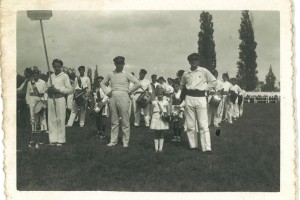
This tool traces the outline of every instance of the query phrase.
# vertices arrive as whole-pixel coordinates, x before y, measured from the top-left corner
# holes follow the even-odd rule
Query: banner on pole
[[[27,12],[27,16],[32,20],[49,20],[50,18],[51,16],[52,18],[52,11],[50,10],[28,10]]]

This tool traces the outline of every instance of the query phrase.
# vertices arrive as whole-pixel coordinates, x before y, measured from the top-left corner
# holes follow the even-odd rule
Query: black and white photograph
[[[290,38],[291,33],[282,29],[291,26],[282,18],[287,14],[277,9],[248,9],[206,9],[199,7],[192,9],[110,9],[77,10],[41,9],[17,9],[15,16],[15,72],[7,75],[14,83],[15,91],[13,100],[14,124],[10,138],[15,141],[9,151],[15,154],[15,159],[12,163],[15,183],[13,192],[65,192],[108,192],[113,194],[117,192],[155,194],[198,194],[245,193],[276,195],[289,190],[288,186],[296,177],[288,178],[290,167],[286,168],[286,160],[293,161],[294,155],[286,156],[289,143],[294,148],[286,134],[293,139],[294,121],[288,121],[292,116],[293,102],[285,103],[293,97],[286,94],[292,89],[290,77],[292,71],[289,44],[283,42]],[[282,55],[285,50],[288,56]]]

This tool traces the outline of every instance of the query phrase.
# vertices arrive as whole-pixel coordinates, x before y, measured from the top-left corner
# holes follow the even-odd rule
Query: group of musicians
[[[53,60],[52,64],[54,71],[46,82],[38,78],[39,70],[32,70],[32,79],[27,79],[18,90],[22,89],[27,84],[26,100],[30,108],[33,130],[37,130],[36,125],[39,125],[39,130],[48,130],[50,145],[62,146],[66,142],[65,127],[72,127],[74,121],[78,115],[80,127],[84,127],[86,111],[89,107],[92,111],[98,131],[97,137],[105,138],[106,126],[110,117],[111,129],[109,147],[114,146],[118,143],[119,126],[121,126],[123,147],[128,147],[130,138],[130,117],[132,110],[134,117],[134,126],[139,128],[141,119],[143,113],[146,127],[152,127],[155,120],[151,120],[154,107],[153,103],[161,93],[168,104],[166,113],[167,117],[161,117],[163,121],[167,120],[174,133],[172,141],[176,142],[181,141],[181,132],[186,131],[191,150],[201,148],[204,153],[211,154],[211,146],[209,125],[219,128],[222,121],[231,123],[243,114],[243,99],[245,92],[236,83],[234,77],[229,83],[229,77],[227,73],[222,74],[222,81],[217,80],[218,74],[216,70],[212,73],[202,66],[199,54],[193,53],[187,57],[190,67],[187,71],[179,70],[176,79],[166,79],[153,74],[150,82],[146,77],[147,73],[146,69],[141,69],[138,78],[124,70],[125,58],[121,56],[115,57],[113,61],[115,68],[104,77],[99,75],[92,89],[90,80],[85,74],[85,66],[78,67],[79,77],[71,78],[62,71],[63,63],[60,59]],[[66,126],[66,108],[70,110]],[[44,111],[47,106],[48,113],[47,118]],[[45,119],[48,118],[48,127]],[[198,144],[200,135],[200,145]]]

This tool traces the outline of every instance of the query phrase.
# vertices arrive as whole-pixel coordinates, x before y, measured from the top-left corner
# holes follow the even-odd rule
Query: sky
[[[125,57],[125,70],[138,74],[141,68],[147,69],[148,73],[146,78],[150,79],[151,74],[155,73],[159,76],[175,78],[178,69],[189,70],[187,55],[198,51],[198,34],[200,27],[199,19],[201,11],[53,11],[53,17],[43,22],[45,37],[50,64],[53,59],[58,58],[62,60],[65,66],[77,69],[81,65],[94,69],[97,64],[99,73],[104,76],[114,69],[113,58],[120,55]],[[257,43],[257,77],[263,82],[271,64],[278,83],[280,74],[280,13],[276,11],[251,11],[250,13],[253,24],[255,39]],[[228,71],[230,77],[236,76],[239,51],[238,47],[240,42],[238,30],[241,22],[241,11],[209,11],[213,18],[214,35],[218,75]],[[22,74],[26,67],[38,66],[42,72],[47,72],[47,67],[39,21],[33,21],[28,18],[25,11],[19,11],[17,17],[17,72]]]

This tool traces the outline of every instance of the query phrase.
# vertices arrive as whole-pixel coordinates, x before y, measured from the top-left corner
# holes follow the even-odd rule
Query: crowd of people
[[[147,74],[147,69],[140,69],[138,78],[124,69],[125,63],[125,58],[119,55],[113,59],[115,68],[104,77],[98,75],[93,85],[86,75],[84,66],[78,66],[79,77],[74,72],[68,73],[63,72],[63,61],[56,59],[51,63],[55,73],[47,73],[47,80],[42,79],[38,68],[26,68],[24,73],[25,79],[21,86],[17,89],[17,93],[26,90],[26,102],[29,107],[32,132],[47,131],[50,145],[63,146],[66,142],[66,128],[73,126],[74,121],[78,118],[80,127],[84,127],[88,108],[92,113],[97,129],[97,137],[104,138],[110,135],[110,142],[106,146],[111,147],[117,145],[119,133],[121,129],[123,148],[128,148],[130,139],[130,115],[134,116],[134,128],[141,127],[141,115],[144,115],[145,127],[154,131],[154,146],[155,152],[163,152],[164,136],[166,132],[171,130],[173,135],[172,142],[181,142],[182,133],[186,132],[191,150],[200,149],[207,154],[211,154],[210,126],[215,127],[219,135],[221,122],[232,124],[238,118],[243,115],[243,105],[246,92],[239,87],[235,78],[230,79],[227,73],[222,74],[222,80],[218,80],[218,73],[215,69],[212,73],[202,66],[199,54],[193,53],[187,57],[190,68],[186,70],[179,70],[174,78],[159,77],[155,74],[151,74],[151,81],[146,78]],[[110,134],[105,131],[110,120],[111,130]],[[38,145],[38,140],[34,145]]]

